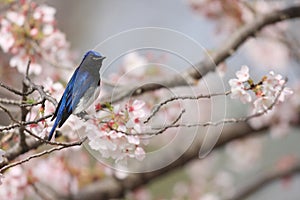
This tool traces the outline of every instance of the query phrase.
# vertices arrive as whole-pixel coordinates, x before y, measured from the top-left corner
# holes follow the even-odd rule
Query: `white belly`
[[[90,88],[86,91],[84,95],[79,102],[73,111],[73,114],[78,114],[84,111],[96,100],[99,95],[100,91],[100,87],[95,88],[97,89],[91,88]]]

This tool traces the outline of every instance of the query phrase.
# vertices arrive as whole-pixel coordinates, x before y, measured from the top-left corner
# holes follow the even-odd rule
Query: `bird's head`
[[[79,65],[83,68],[81,69],[86,69],[90,71],[99,71],[102,65],[102,61],[106,58],[99,53],[91,50],[87,52],[84,57],[81,64]]]
[[[98,52],[91,50],[89,51],[85,54],[84,58],[86,58],[90,59],[94,61],[99,61],[97,62],[101,61],[102,62],[106,57],[103,56]]]

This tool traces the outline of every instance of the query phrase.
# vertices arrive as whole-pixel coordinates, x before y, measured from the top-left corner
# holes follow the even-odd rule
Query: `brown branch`
[[[206,94],[207,95],[201,94],[197,96],[175,96],[168,99],[156,105],[150,114],[144,122],[144,123],[148,123],[161,108],[162,107],[166,105],[171,102],[181,100],[194,100],[205,99],[209,99],[216,96],[220,96],[224,95],[226,96],[230,94],[231,92],[232,91],[228,91],[224,93],[220,93]]]
[[[27,121],[22,121],[17,123],[6,126],[0,126],[0,131],[7,131],[12,129],[17,128],[21,126],[24,126],[32,124],[36,124],[49,118],[52,117],[52,114],[48,115],[47,115],[43,117],[39,118],[35,120],[29,121],[25,122]]]
[[[57,106],[57,102],[56,99],[51,96],[46,93],[48,92],[45,92],[43,87],[42,85],[38,85],[32,82],[30,78],[28,77],[26,77],[24,81],[24,82],[30,89],[31,87],[33,91],[38,91],[39,94],[41,98],[41,101],[45,101],[46,100],[50,102],[55,106]]]
[[[46,139],[42,138],[35,134],[31,131],[27,129],[25,129],[25,133],[26,131],[27,133],[41,142],[46,144],[58,146],[65,146],[67,147],[71,144],[68,142],[63,142],[49,141]],[[83,140],[86,140],[86,138],[83,138]]]
[[[292,7],[283,9],[281,10],[273,11],[270,13],[258,16],[251,22],[246,24],[239,29],[231,35],[229,39],[218,47],[216,51],[210,54],[210,56],[207,55],[202,61],[188,68],[184,71],[178,74],[172,75],[168,77],[159,78],[155,80],[150,80],[151,82],[147,82],[141,83],[137,85],[122,87],[114,92],[114,96],[107,95],[102,98],[103,102],[111,102],[111,103],[119,101],[129,96],[133,96],[140,95],[145,92],[161,89],[162,87],[169,88],[181,86],[186,86],[194,82],[190,80],[199,80],[208,73],[214,71],[217,65],[225,61],[228,57],[232,56],[237,49],[248,39],[256,35],[260,30],[269,25],[286,20],[300,17],[300,5],[298,4]]]
[[[83,199],[88,200],[96,199],[100,200],[105,199],[121,198],[125,195],[126,191],[131,191],[141,187],[146,184],[175,170],[180,169],[184,165],[195,159],[199,159],[199,150],[201,146],[205,140],[205,134],[197,134],[198,138],[194,140],[194,142],[184,154],[179,158],[175,161],[169,165],[161,169],[154,171],[145,173],[135,174],[129,174],[129,176],[123,180],[117,180],[113,178],[108,178],[104,180],[96,182],[92,184],[87,186],[76,193],[70,196],[65,196],[61,197],[62,199],[75,200]],[[215,150],[234,140],[266,133],[266,127],[259,129],[261,130],[254,131],[247,123],[243,122],[243,123],[232,125],[225,127],[216,144],[213,149]],[[162,154],[159,160],[150,161],[155,167],[155,162],[160,162],[161,159],[165,159]],[[141,163],[141,169],[144,163]],[[145,169],[150,166],[145,166],[144,165]],[[210,134],[214,134],[212,131]]]
[[[24,130],[25,130],[25,126],[24,125],[20,125],[19,130],[19,143],[21,148],[26,149],[28,148],[26,141],[26,136]],[[26,107],[21,107],[21,121],[26,121],[26,117],[29,111]],[[28,86],[25,82],[25,80],[23,80],[23,84],[22,91],[23,94],[27,93],[29,91],[29,87]],[[30,66],[31,62],[30,60],[29,60],[27,65],[25,77],[27,78],[28,76]],[[22,102],[26,102],[28,97],[26,96],[22,96]]]
[[[1,87],[17,95],[22,96],[26,96],[32,93],[34,91],[32,90],[28,91],[27,93],[24,93],[18,90],[14,89],[14,88],[7,85],[1,82],[0,83],[0,87]]]
[[[6,113],[7,114],[11,121],[16,122],[18,121],[13,117],[11,112],[3,106],[0,104],[0,109]]]
[[[268,107],[261,111],[247,116],[246,117],[234,118],[226,118],[222,120],[215,122],[208,122],[192,124],[172,124],[164,127],[166,131],[169,128],[188,127],[187,128],[203,126],[203,127],[208,126],[217,126],[226,124],[233,123],[247,122],[252,119],[263,115],[274,108],[274,107],[278,102],[280,96],[283,90],[285,89],[286,79],[284,84],[280,90],[279,90],[277,95],[271,105],[268,106]]]
[[[43,151],[39,153],[37,153],[19,161],[14,162],[9,164],[5,166],[0,169],[0,173],[2,173],[8,169],[18,165],[22,164],[31,160],[31,159],[40,157],[44,155],[52,153],[52,152],[61,150],[67,148],[75,146],[79,146],[87,139],[86,137],[78,141],[69,143],[62,146],[54,147],[50,149]]]
[[[295,174],[300,173],[300,162],[299,162],[289,168],[282,170],[276,169],[266,172],[258,177],[258,178],[252,181],[250,181],[245,185],[236,189],[237,192],[232,195],[231,197],[227,198],[227,200],[240,200],[245,199],[256,192],[262,189],[269,184],[280,179],[291,176]]]

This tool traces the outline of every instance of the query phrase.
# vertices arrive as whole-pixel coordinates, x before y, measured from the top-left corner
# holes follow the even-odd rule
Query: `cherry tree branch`
[[[14,162],[9,164],[5,166],[0,169],[0,173],[2,173],[8,169],[15,166],[22,164],[31,160],[31,159],[40,157],[44,155],[52,153],[52,152],[61,150],[67,148],[75,146],[81,146],[82,144],[87,138],[86,137],[78,141],[67,143],[69,144],[65,143],[64,145],[56,147],[54,147],[50,149],[43,151],[42,152],[31,155],[26,158],[19,161]]]
[[[162,107],[166,105],[171,102],[181,100],[194,100],[205,99],[209,99],[213,97],[218,96],[228,95],[232,92],[230,91],[228,91],[224,93],[220,93],[206,94],[202,94],[195,96],[175,96],[170,98],[166,100],[161,102],[155,106],[154,107],[149,115],[144,122],[144,123],[148,123]]]
[[[268,107],[263,109],[262,111],[249,115],[245,117],[235,118],[226,118],[222,120],[215,122],[209,122],[190,124],[176,124],[174,123],[169,125],[162,128],[160,128],[166,130],[169,128],[188,127],[188,128],[193,127],[204,126],[202,127],[209,126],[215,126],[222,125],[230,123],[234,123],[247,122],[252,119],[263,115],[274,108],[274,106],[278,103],[279,97],[280,97],[282,92],[285,88],[285,85],[287,81],[287,79],[285,79],[285,81],[283,85],[276,96],[273,101]]]
[[[259,176],[254,180],[249,182],[245,185],[241,187],[236,189],[237,192],[232,195],[231,197],[227,198],[227,200],[238,200],[245,199],[254,193],[262,189],[269,184],[273,182],[281,179],[287,177],[300,173],[300,162],[299,162],[294,165],[288,168],[282,170],[276,169],[274,169],[270,171],[268,171],[263,174]]]
[[[125,195],[126,191],[131,191],[136,189],[150,182],[155,180],[156,178],[164,176],[171,172],[179,169],[186,164],[193,160],[198,159],[199,154],[199,150],[205,139],[205,135],[197,133],[198,137],[186,152],[179,158],[173,162],[169,165],[161,169],[147,173],[131,174],[123,180],[118,180],[114,178],[108,178],[91,184],[82,189],[75,193],[70,196],[62,196],[61,199],[76,200],[82,199],[89,200],[96,199],[103,200],[101,199],[121,198]],[[267,127],[264,127],[259,130],[254,130],[245,122],[240,123],[232,125],[225,127],[216,144],[213,150],[218,149],[222,147],[226,144],[234,140],[266,133]],[[161,155],[160,160],[164,158],[165,155]]]
[[[147,82],[136,85],[119,87],[114,93],[115,95],[112,97],[109,95],[104,96],[102,100],[104,102],[111,102],[111,103],[119,101],[129,96],[133,96],[140,95],[146,92],[160,89],[164,87],[169,88],[181,86],[186,86],[194,83],[195,81],[200,79],[207,74],[215,70],[217,65],[223,62],[234,54],[236,50],[250,38],[255,36],[260,30],[269,25],[286,20],[300,17],[300,6],[298,3],[297,5],[287,8],[271,12],[267,14],[259,15],[251,22],[246,24],[233,33],[228,40],[219,46],[215,52],[212,52],[208,57],[208,55],[200,62],[194,65],[189,67],[184,71],[180,73],[167,77],[159,78],[148,83]]]

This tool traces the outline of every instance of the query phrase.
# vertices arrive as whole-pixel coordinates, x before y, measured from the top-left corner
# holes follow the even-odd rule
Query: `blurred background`
[[[78,0],[67,1],[51,0],[38,2],[53,6],[56,10],[57,25],[61,31],[65,33],[73,51],[78,55],[77,64],[86,50],[95,48],[101,52],[101,46],[96,46],[113,36],[132,29],[147,27],[155,27],[173,30],[179,34],[174,33],[174,38],[179,35],[181,39],[175,40],[171,38],[174,46],[182,51],[190,63],[183,61],[178,62],[172,56],[168,56],[168,67],[178,70],[183,70],[193,63],[199,62],[205,55],[217,50],[223,43],[230,39],[232,32],[248,20],[253,19],[246,13],[242,18],[236,10],[229,11],[237,15],[232,17],[222,13],[218,16],[214,16],[215,12],[210,12],[211,7],[202,5],[200,0],[160,0],[147,1],[129,0],[125,1],[93,0],[82,1]],[[157,179],[146,186],[146,190],[141,192],[141,198],[156,199],[186,199],[193,198],[203,200],[218,200],[218,195],[234,190],[236,186],[245,184],[255,179],[268,170],[278,167],[288,166],[300,157],[300,148],[298,144],[300,140],[299,130],[298,126],[288,127],[278,127],[275,121],[276,130],[268,130],[268,134],[258,134],[247,139],[232,143],[215,151],[204,159],[196,160],[171,173]],[[299,85],[299,50],[297,45],[298,39],[299,25],[297,21],[276,25],[275,29],[279,32],[272,33],[274,29],[267,30],[257,39],[251,39],[220,66],[225,75],[216,74],[210,74],[203,80],[210,86],[201,91],[222,91],[230,89],[228,79],[235,77],[235,72],[240,69],[242,65],[249,65],[250,73],[254,78],[258,78],[272,70],[289,78],[289,86]],[[299,199],[300,175],[277,180],[251,195],[247,200],[280,199]],[[250,1],[244,1],[254,6],[259,12],[264,13],[275,8],[291,5],[298,1]],[[250,109],[240,102],[230,100],[225,103],[227,113],[226,116],[245,116]],[[104,51],[109,58],[111,52],[118,52],[125,47],[139,46],[142,42],[138,39],[133,39],[117,43],[112,42],[105,46]],[[164,38],[146,31],[143,35],[144,40],[158,44],[165,44],[169,41]],[[119,64],[112,65],[105,77],[109,79],[109,74],[114,71],[118,71]],[[283,116],[290,115],[291,109],[280,109],[277,114]],[[186,38],[192,43],[201,45],[196,48],[188,48]],[[224,108],[220,108],[214,115],[216,119],[222,114]],[[197,196],[197,191],[207,192],[207,196]],[[224,101],[215,106],[223,106]],[[282,30],[289,34],[281,34]]]

